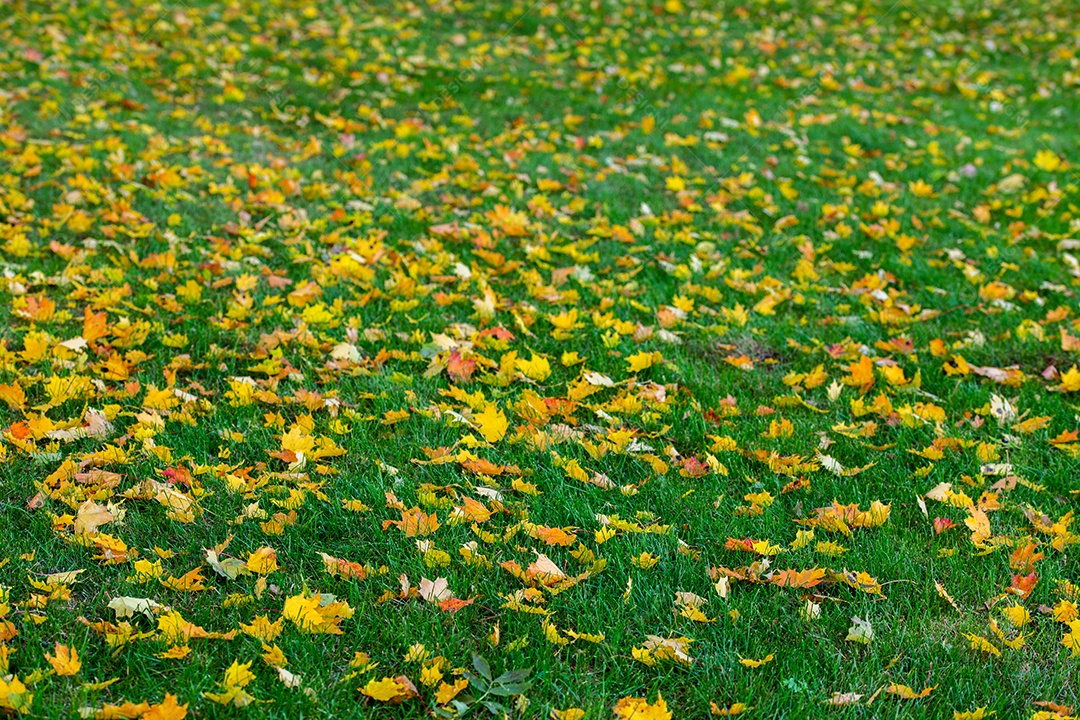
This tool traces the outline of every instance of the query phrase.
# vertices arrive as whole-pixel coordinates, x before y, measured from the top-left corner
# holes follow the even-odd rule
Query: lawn
[[[1080,442],[1080,6],[1071,1],[747,0],[420,2],[7,1],[0,11],[0,715],[99,718],[517,718],[663,720],[744,714],[749,718],[1069,718],[1078,702]]]

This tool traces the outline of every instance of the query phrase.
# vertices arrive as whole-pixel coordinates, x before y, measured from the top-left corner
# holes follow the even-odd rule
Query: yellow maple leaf
[[[253,572],[260,574],[268,574],[278,569],[276,549],[268,547],[263,547],[258,549],[250,555],[247,560],[247,568]]]
[[[360,691],[365,695],[377,701],[384,702],[390,702],[404,694],[404,688],[395,678],[385,677],[380,680],[371,679]]]
[[[99,526],[113,521],[115,517],[106,507],[98,504],[91,500],[87,500],[79,506],[74,524],[74,532],[78,534],[95,532]]]
[[[917,197],[926,198],[935,197],[933,187],[921,179],[908,183],[909,190]]]
[[[308,595],[303,593],[286,599],[282,616],[293,622],[302,632],[314,634],[342,634],[339,623],[353,615],[353,610],[346,602],[338,601],[331,595],[322,595],[318,594]]]
[[[156,578],[160,577],[163,573],[163,568],[160,560],[152,562],[145,559],[138,559],[133,564],[134,574],[125,578],[127,582],[134,584],[142,584]]]
[[[1068,371],[1061,376],[1061,385],[1058,387],[1065,392],[1077,392],[1080,388],[1080,371],[1075,363]]]
[[[698,607],[690,605],[682,606],[679,615],[695,622],[708,623],[715,622],[715,619],[708,618]],[[741,660],[740,660],[740,662],[746,662]]]
[[[1047,172],[1053,172],[1061,166],[1062,162],[1059,156],[1050,150],[1041,150],[1036,153],[1033,164],[1040,169]]]
[[[1001,656],[1001,651],[984,637],[977,635],[963,632],[963,636],[970,641],[971,649],[983,652],[995,656]]]
[[[1002,613],[1012,626],[1019,628],[1027,624],[1030,620],[1030,614],[1022,605],[1012,605],[1002,609]]]
[[[262,659],[269,665],[276,668],[282,668],[288,665],[288,661],[282,650],[276,644],[269,646],[263,643],[262,648],[264,652]]]
[[[166,651],[154,655],[160,659],[181,659],[187,656],[191,651],[190,645],[179,645],[171,647]]]
[[[245,707],[256,700],[243,689],[243,688],[256,678],[250,671],[251,661],[241,664],[235,660],[226,671],[221,684],[223,692],[219,693],[204,692],[203,696],[222,705],[234,705],[238,707]]]
[[[637,353],[626,358],[628,369],[632,372],[640,372],[656,365],[663,361],[663,355],[658,351],[652,352],[643,352]]]
[[[0,400],[6,403],[12,410],[20,410],[25,407],[26,395],[22,387],[16,383],[10,385],[0,384]]]
[[[770,653],[764,658],[760,660],[741,658],[739,658],[739,663],[745,667],[754,668],[758,668],[774,660],[775,658],[774,654]]]
[[[205,590],[204,579],[201,573],[201,568],[196,568],[180,577],[169,576],[163,579],[159,578],[159,582],[166,587],[175,591],[186,592],[196,592]]]
[[[264,642],[271,642],[282,632],[283,626],[283,617],[272,623],[271,623],[266,615],[259,615],[249,624],[241,624],[240,629],[246,634],[256,638]]]
[[[572,707],[562,710],[556,709],[552,709],[551,713],[553,720],[583,720],[586,715],[585,711],[580,708]]]
[[[506,416],[494,403],[488,403],[482,412],[473,417],[481,434],[488,443],[498,443],[505,435],[509,426]]]
[[[443,682],[440,683],[438,691],[436,693],[436,703],[442,705],[448,703],[456,696],[468,686],[469,682],[467,679],[461,678],[456,680],[453,685]]]
[[[383,530],[394,524],[404,532],[407,537],[413,537],[419,535],[428,535],[434,533],[440,526],[436,512],[428,515],[417,507],[402,511],[402,517],[401,521],[387,520],[383,522]],[[338,559],[327,556],[323,558],[328,567],[330,560],[335,561],[337,571],[330,574],[337,574],[348,575],[343,570]]]
[[[235,629],[226,633],[209,632],[203,628],[192,623],[183,618],[179,612],[173,610],[158,616],[158,628],[164,640],[175,643],[177,642],[184,643],[188,640],[193,639],[211,638],[228,640],[233,638],[236,633]]]
[[[46,654],[46,659],[52,667],[57,676],[72,676],[78,673],[82,665],[75,648],[70,648],[59,643],[55,643],[55,655]]]
[[[967,527],[972,530],[971,540],[974,545],[982,545],[992,534],[988,517],[983,510],[972,507],[968,509],[970,517],[966,518],[964,522]]]
[[[815,546],[816,552],[833,557],[838,557],[847,552],[847,548],[833,541],[819,541]]]
[[[859,360],[849,365],[849,375],[841,379],[844,384],[853,387],[859,388],[862,393],[867,392],[874,383],[873,363],[869,357],[865,355],[861,355]]]
[[[614,715],[621,720],[671,720],[672,716],[662,696],[658,694],[657,702],[650,704],[645,698],[629,697],[622,697],[613,708]]]
[[[954,720],[983,720],[988,717],[996,714],[996,711],[987,711],[985,707],[980,707],[970,711],[954,711]]]
[[[544,381],[550,376],[551,370],[550,363],[542,356],[537,355],[533,353],[528,361],[518,358],[515,364],[517,369],[528,378],[540,382]]]
[[[241,664],[235,660],[226,671],[222,683],[227,688],[247,686],[251,681],[255,679],[255,675],[250,671],[251,661]]]
[[[1080,656],[1080,620],[1073,620],[1068,623],[1069,632],[1064,635],[1062,639],[1061,644],[1068,648],[1071,652],[1071,657],[1075,658]]]
[[[142,720],[182,720],[186,717],[188,704],[179,705],[176,696],[166,693],[165,697],[162,703],[150,706],[149,710],[142,716]]]
[[[1074,620],[1080,619],[1080,612],[1076,603],[1068,600],[1060,600],[1053,608],[1053,619],[1058,622],[1065,623],[1069,623]]]
[[[658,563],[660,558],[659,557],[647,552],[643,552],[638,556],[631,557],[631,564],[642,569],[649,569]],[[613,536],[614,534],[614,530],[608,528]]]
[[[18,678],[14,676],[7,677],[0,675],[0,709],[12,710],[19,713],[29,712],[34,696]]]

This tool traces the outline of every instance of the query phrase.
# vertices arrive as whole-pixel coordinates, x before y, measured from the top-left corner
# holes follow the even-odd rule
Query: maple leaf
[[[1001,656],[1001,651],[989,641],[985,638],[981,636],[969,633],[962,633],[962,635],[970,641],[971,649],[986,653],[990,655],[997,656]]]
[[[1075,602],[1067,600],[1060,600],[1053,608],[1053,618],[1056,622],[1067,623],[1080,618],[1080,610]]]
[[[861,393],[865,394],[872,386],[874,382],[873,363],[869,357],[865,355],[861,355],[858,361],[854,362],[849,365],[849,376],[842,378],[842,382],[849,386],[858,388]]]
[[[781,587],[785,587],[808,588],[816,586],[825,580],[827,571],[822,568],[813,568],[800,571],[794,569],[780,570],[773,575],[770,582]]]
[[[1022,605],[1011,605],[1006,607],[1002,608],[1002,613],[1013,627],[1019,628],[1027,624],[1030,620],[1030,614]]]
[[[551,716],[554,720],[584,720],[586,714],[584,709],[572,707],[571,708],[561,709],[552,709]]]
[[[154,562],[144,559],[140,559],[133,563],[134,574],[126,578],[127,582],[137,584],[143,584],[159,577],[163,574],[163,568],[160,560]]]
[[[246,566],[249,571],[262,575],[272,573],[278,569],[277,558],[277,553],[275,549],[268,547],[262,547],[250,554],[247,559]]]
[[[626,361],[629,370],[635,373],[640,372],[663,362],[663,356],[659,351],[653,352],[641,352],[627,357]]]
[[[164,639],[173,642],[184,641],[192,639],[215,639],[230,640],[235,637],[237,631],[233,630],[224,633],[210,632],[184,619],[180,613],[174,610],[169,610],[158,616],[158,629]]]
[[[647,552],[642,552],[640,555],[631,557],[631,564],[644,570],[650,569],[658,563],[660,559],[659,557]],[[614,536],[614,531],[612,530],[610,535]]]
[[[294,689],[301,686],[302,679],[301,677],[282,667],[277,667],[276,669],[279,681],[287,688]]]
[[[1057,387],[1062,391],[1070,393],[1080,391],[1080,370],[1075,363],[1070,369],[1061,376],[1061,384]]]
[[[881,584],[874,578],[864,571],[855,572],[844,569],[844,571],[835,575],[836,579],[848,585],[853,588],[869,594],[878,595],[883,595]]]
[[[465,607],[471,605],[475,602],[475,598],[463,599],[454,597],[450,597],[440,601],[439,606],[442,612],[456,613]]]
[[[237,661],[234,661],[225,673],[222,683],[225,687],[244,687],[254,680],[255,676],[250,670],[251,662],[241,664]]]
[[[1038,168],[1047,172],[1055,172],[1062,164],[1060,157],[1052,151],[1048,150],[1039,150],[1036,154],[1032,162]]]
[[[368,680],[366,685],[359,691],[381,703],[387,703],[400,696],[404,691],[401,684],[392,678],[384,678],[377,680]]]
[[[770,653],[764,658],[760,660],[741,658],[739,658],[739,663],[745,667],[754,668],[758,668],[773,661],[775,657],[774,654]]]
[[[100,711],[94,715],[104,718],[138,718],[142,716],[149,710],[150,706],[147,702],[134,703],[129,701],[126,701],[120,704],[114,704],[106,703]]]
[[[178,646],[174,646],[163,652],[154,654],[160,659],[171,659],[175,660],[182,659],[191,653],[191,647],[188,645],[180,645]]]
[[[76,649],[56,642],[54,654],[46,654],[46,659],[52,667],[56,675],[61,676],[72,676],[78,673],[82,666]]]
[[[947,602],[958,612],[962,612],[953,597],[949,594],[941,583],[935,580],[935,589],[938,595]]]
[[[634,648],[635,653],[652,661],[642,660],[647,664],[654,664],[656,660],[665,660],[688,666],[693,664],[696,659],[689,655],[689,645],[694,642],[691,638],[679,637],[664,638],[650,634],[641,648]]]
[[[18,713],[26,713],[30,711],[34,696],[17,676],[0,676],[0,709],[11,710]]]
[[[196,592],[206,590],[204,583],[205,579],[201,573],[201,568],[195,568],[179,578],[171,576],[164,578],[159,578],[159,582],[164,586],[172,590],[182,592]]]
[[[448,703],[465,689],[469,686],[469,681],[464,678],[456,679],[453,685],[448,684],[444,682],[440,683],[435,699],[436,703],[440,705],[444,705]]]
[[[542,382],[550,377],[551,371],[550,363],[542,356],[537,355],[533,353],[528,361],[519,358],[516,361],[516,368],[529,379]]]
[[[515,237],[527,234],[528,230],[527,228],[528,218],[524,213],[514,211],[510,208],[497,203],[493,211],[486,212],[486,217],[500,230],[507,235]]]
[[[448,356],[446,365],[447,371],[451,378],[459,382],[468,381],[476,369],[477,365],[476,361],[470,358],[463,358],[458,348],[454,348]]]
[[[4,402],[13,410],[20,410],[24,409],[26,401],[26,393],[18,383],[13,384],[0,384],[0,399]]]
[[[529,580],[536,580],[545,585],[552,585],[567,577],[566,573],[545,555],[537,552],[536,560],[527,567],[525,572],[526,576]]]
[[[264,652],[262,659],[269,665],[276,668],[282,668],[289,664],[284,652],[275,644],[269,647],[264,640],[261,646]]]
[[[503,439],[507,431],[509,424],[503,412],[493,403],[488,403],[482,412],[473,417],[481,434],[488,443],[496,443]]]
[[[151,599],[122,596],[114,597],[107,606],[115,612],[117,619],[134,616],[135,612],[144,614],[148,617],[153,617],[153,614],[163,606]]]
[[[996,714],[996,711],[987,711],[986,706],[982,707],[979,707],[974,710],[968,711],[954,711],[953,716],[954,720],[984,720],[986,718]]]
[[[1073,620],[1067,623],[1069,630],[1062,638],[1061,644],[1068,648],[1073,658],[1080,657],[1080,620]]]
[[[250,624],[240,624],[241,631],[264,642],[271,642],[282,632],[284,617],[280,618],[271,624],[266,614],[257,616]]]
[[[491,511],[482,503],[466,496],[463,500],[463,506],[455,509],[460,512],[460,517],[464,517],[466,520],[477,523],[483,523],[490,519],[491,515]]]
[[[89,533],[95,532],[99,526],[106,524],[115,520],[115,516],[104,506],[98,504],[91,500],[87,500],[79,506],[74,523],[74,530],[76,534]]]
[[[1023,598],[1028,598],[1040,579],[1034,571],[1026,575],[1018,574],[1012,574],[1010,589]]]
[[[576,540],[576,536],[571,532],[563,528],[553,528],[545,526],[538,526],[529,532],[534,537],[544,542],[550,546],[562,546],[567,547],[573,544]]]
[[[353,610],[346,602],[336,600],[333,595],[323,594],[301,594],[286,598],[282,616],[292,622],[303,632],[311,634],[342,634],[340,622],[353,616]]]
[[[142,716],[142,720],[183,720],[187,715],[188,704],[179,705],[176,696],[166,693],[164,700],[159,704],[151,705]]]
[[[227,705],[231,704],[237,707],[245,707],[256,700],[243,689],[255,679],[255,675],[250,671],[251,661],[240,665],[239,661],[234,661],[226,671],[220,684],[222,688],[222,693],[214,693],[204,692],[203,696],[222,705]]]
[[[407,537],[414,537],[418,535],[428,535],[434,533],[440,526],[436,512],[428,515],[415,506],[408,510],[402,510],[402,519],[398,521],[386,520],[383,524],[384,530],[392,525],[399,527]]]
[[[379,680],[372,679],[359,691],[366,696],[378,702],[391,703],[398,703],[416,696],[416,691],[404,676],[392,677],[384,677]]]
[[[621,720],[671,720],[672,714],[668,709],[662,695],[658,694],[657,700],[653,703],[649,703],[647,699],[629,696],[621,698],[613,707],[614,715]]]
[[[366,578],[368,574],[367,570],[363,565],[334,557],[322,552],[318,552],[323,561],[325,571],[332,576],[339,576],[345,579],[357,579],[362,580]]]
[[[695,622],[708,623],[714,622],[717,620],[708,618],[700,608],[699,603],[681,603],[677,598],[676,605],[679,609],[679,615]]]

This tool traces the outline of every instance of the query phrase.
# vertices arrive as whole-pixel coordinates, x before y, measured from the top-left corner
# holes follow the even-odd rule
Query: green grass
[[[753,718],[943,717],[984,706],[1004,718],[1032,715],[1038,701],[1075,705],[1077,663],[1051,610],[1076,599],[1077,454],[1048,441],[1080,425],[1077,403],[1060,378],[1078,359],[1060,334],[1080,335],[1068,242],[1078,227],[1076,10],[1070,3],[584,2],[270,3],[9,3],[0,8],[0,442],[2,623],[9,622],[4,688],[18,678],[34,696],[29,717],[65,717],[175,695],[191,717],[423,717],[436,709],[436,688],[420,681],[431,662],[405,658],[419,643],[452,683],[480,653],[496,671],[531,669],[531,685],[509,714],[540,718],[570,707],[607,719],[620,697],[663,698],[675,719],[746,702]],[[328,592],[354,609],[337,634],[307,634],[289,620],[275,639],[300,687],[287,688],[242,624],[281,617],[287,597]],[[146,636],[115,649],[85,622],[117,621],[108,603],[117,596],[150,598],[210,632],[238,631],[234,640],[193,639],[184,659],[159,658],[172,644],[146,615],[127,619]],[[728,538],[766,540],[783,548],[767,569],[863,570],[882,584],[873,594],[833,581],[803,589],[733,580],[720,598],[709,569],[741,569],[763,558],[727,548]],[[604,639],[552,644],[538,615],[507,608],[507,598],[528,586],[499,563],[531,564],[541,552],[572,576],[589,567],[570,554],[579,545],[606,563],[573,588],[541,591],[551,624]],[[94,497],[116,516],[98,529],[130,547],[126,562],[105,564],[61,516],[80,507],[86,478],[48,484],[63,462],[120,474]],[[918,499],[943,481],[977,501],[999,479],[982,466],[980,443],[1022,480],[996,498],[985,548],[975,546],[963,504]],[[809,546],[791,549],[801,522],[832,502],[890,506],[888,522],[847,535],[818,528]],[[193,522],[180,522],[138,488],[186,468],[200,496]],[[126,580],[157,546],[175,553],[162,561],[165,577],[201,568],[207,589],[188,593]],[[228,580],[205,563],[206,551],[232,538],[223,558],[274,548],[279,569]],[[253,705],[227,708],[209,699],[232,662],[251,663]],[[539,495],[512,489],[513,475],[481,476],[458,462],[428,463],[436,448],[520,468]],[[345,451],[289,469],[281,437],[294,427]],[[467,606],[454,613],[400,592],[399,577],[442,579]],[[634,659],[649,636],[691,638],[692,664]],[[383,521],[401,519],[386,495],[439,516],[439,530],[415,539]],[[1032,541],[1043,555],[1029,597],[1014,593],[1010,553]],[[268,535],[257,519],[237,520],[253,502],[271,515],[301,486],[294,524]],[[405,674],[421,696],[393,705],[360,694],[369,682]],[[46,433],[81,426],[87,409],[104,410],[114,425],[108,436],[57,441]],[[976,368],[1019,368],[1017,384],[943,371],[959,355]],[[491,444],[468,421],[493,402],[510,426]],[[45,657],[58,643],[76,649],[83,665],[75,676],[55,675]],[[548,377],[499,369],[507,352],[548,358]],[[597,539],[603,515],[668,530]],[[365,580],[328,576],[318,552],[368,566]],[[230,379],[249,376],[267,393],[247,404],[230,402]],[[571,547],[545,545],[525,524],[575,529]],[[477,366],[468,380],[446,372],[448,338]],[[155,411],[150,388],[174,388],[200,400]],[[449,518],[468,497],[493,515],[477,527]],[[700,595],[707,623],[678,615],[676,592]],[[875,361],[872,389],[844,382],[863,354]],[[795,476],[773,471],[757,451],[802,458]],[[566,460],[611,479],[611,490],[570,478]],[[521,236],[492,220],[497,205],[526,215]],[[854,615],[872,623],[869,645],[844,641]],[[1019,417],[1000,424],[989,412],[994,395],[1007,398]],[[865,471],[846,477],[821,467],[818,451]],[[559,336],[550,318],[575,307],[581,326]],[[88,378],[86,393],[57,395],[55,378]],[[821,366],[826,381],[806,389],[783,381]],[[41,590],[46,574],[84,570],[64,587]],[[901,700],[883,687],[935,688],[925,699]],[[458,549],[474,540],[491,566],[466,563]],[[626,358],[659,351],[663,362],[635,372]],[[1031,622],[1013,629],[1001,610],[1022,604]],[[87,337],[86,309],[106,316],[104,334]],[[546,400],[549,417],[528,422],[527,397]],[[945,420],[911,419],[917,403],[937,405]],[[604,374],[614,385],[580,393],[588,371]],[[740,511],[762,490],[775,497],[759,514]],[[1001,656],[975,651],[964,633],[987,637]],[[262,482],[248,494],[229,489],[229,474]],[[124,461],[93,459],[107,445],[124,447]],[[418,550],[418,539],[447,554],[445,566]],[[1029,520],[1040,512],[1062,525],[1048,533]],[[819,540],[847,547],[839,558],[816,551]],[[863,695],[840,708],[825,704],[837,692]],[[685,458],[704,463],[704,475],[679,473]],[[790,436],[766,437],[781,418],[791,422]],[[905,370],[903,386],[885,378],[891,362]],[[815,621],[800,616],[809,598],[821,607]],[[648,570],[631,561],[647,552],[659,560]],[[881,397],[892,409],[857,415]],[[349,668],[358,651],[378,667]],[[738,450],[713,449],[718,436],[731,438]],[[320,296],[289,295],[311,281]],[[935,535],[935,516],[957,525]],[[759,669],[738,662],[775,656]],[[739,414],[719,413],[731,395]],[[439,234],[451,222],[467,236]],[[129,322],[144,329],[125,343]],[[781,494],[800,475],[807,486]]]

